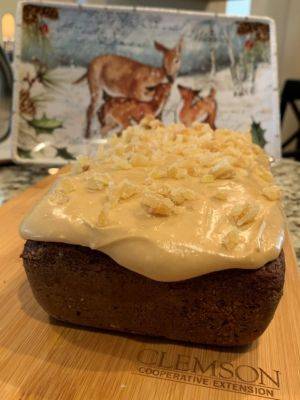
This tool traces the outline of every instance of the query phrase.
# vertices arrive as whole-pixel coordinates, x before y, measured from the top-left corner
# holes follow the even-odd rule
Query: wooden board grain
[[[47,189],[52,178],[47,178],[0,208],[0,399],[46,399],[57,400],[86,399],[151,400],[214,399],[218,400],[257,399],[261,398],[292,400],[300,399],[300,279],[290,239],[288,235],[285,246],[287,269],[284,294],[274,319],[260,339],[248,347],[235,350],[187,345],[180,343],[74,327],[56,322],[48,317],[35,301],[26,278],[19,255],[22,251],[23,242],[18,233],[19,223],[25,213]]]

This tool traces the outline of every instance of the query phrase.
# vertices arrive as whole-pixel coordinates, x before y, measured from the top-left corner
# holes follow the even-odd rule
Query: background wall
[[[277,29],[278,51],[279,77],[279,85],[281,91],[286,79],[300,79],[300,54],[299,50],[300,26],[299,22],[300,8],[300,0],[252,0],[252,14],[257,15],[266,15],[275,19]],[[283,140],[290,136],[298,127],[298,123],[291,110],[289,108],[287,112],[282,130],[282,136]],[[295,147],[292,143],[289,149]]]
[[[13,14],[15,13],[16,6],[17,0],[1,0],[0,8],[0,12],[2,16],[5,12],[9,12]]]

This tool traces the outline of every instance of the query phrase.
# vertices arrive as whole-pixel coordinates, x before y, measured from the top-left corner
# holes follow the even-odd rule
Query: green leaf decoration
[[[29,121],[28,120],[28,124],[34,128],[36,132],[37,135],[43,133],[45,133],[52,134],[54,130],[62,127],[63,125],[63,121],[55,119],[51,119],[46,116],[46,114],[45,114],[39,119],[33,119]]]
[[[57,152],[56,156],[68,160],[75,160],[76,158],[73,154],[68,151],[66,147],[62,147],[64,148],[56,148]]]
[[[26,150],[22,148],[18,147],[17,149],[18,155],[22,158],[32,159],[31,150]]]
[[[252,141],[256,144],[263,148],[264,148],[267,142],[264,137],[266,130],[262,128],[261,123],[254,120],[253,120],[251,125],[251,129]]]

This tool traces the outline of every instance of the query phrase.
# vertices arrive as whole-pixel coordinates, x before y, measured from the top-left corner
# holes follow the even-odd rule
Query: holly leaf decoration
[[[267,142],[264,137],[266,130],[262,128],[261,123],[254,120],[253,120],[251,125],[251,129],[252,141],[256,144],[263,148],[264,148]]]
[[[46,114],[43,114],[42,118],[38,119],[35,118],[29,121],[27,121],[29,125],[33,127],[35,130],[37,135],[43,133],[51,134],[53,133],[55,129],[62,128],[63,126],[63,121],[55,119],[51,119],[46,116]]]
[[[63,158],[64,159],[70,160],[74,160],[76,159],[74,155],[68,151],[66,147],[62,147],[64,148],[56,148],[57,152],[56,156],[59,157]]]

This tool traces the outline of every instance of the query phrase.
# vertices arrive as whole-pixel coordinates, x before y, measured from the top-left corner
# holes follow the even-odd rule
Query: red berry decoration
[[[247,41],[246,39],[244,46],[247,51],[249,51],[253,48],[255,43],[254,40],[248,39]]]
[[[46,23],[42,23],[39,27],[39,29],[42,34],[42,35],[46,36],[49,32],[49,28],[47,24]]]

